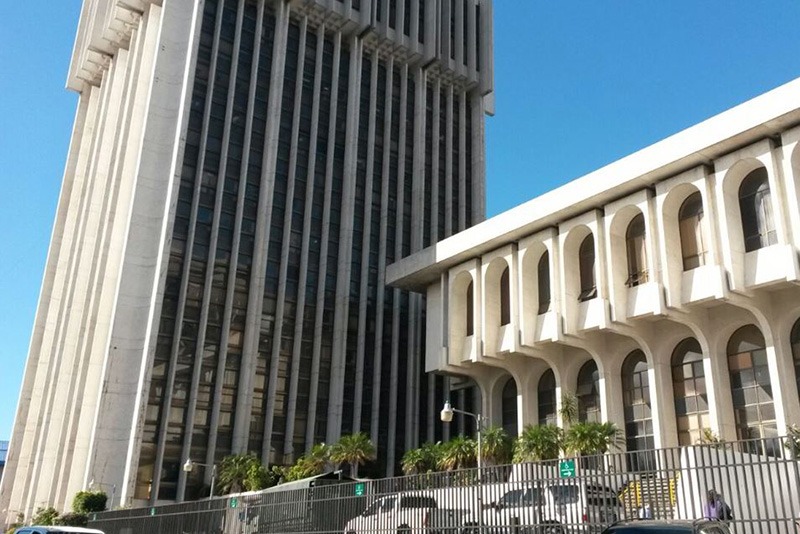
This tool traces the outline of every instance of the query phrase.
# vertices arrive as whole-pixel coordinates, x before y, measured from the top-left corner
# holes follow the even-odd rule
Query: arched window
[[[706,264],[707,250],[702,227],[702,221],[704,213],[701,192],[695,192],[685,199],[679,210],[679,228],[684,272]]]
[[[502,392],[502,426],[509,436],[513,437],[518,435],[517,420],[517,396],[518,396],[516,383],[514,378],[510,377],[504,386]]]
[[[601,422],[602,418],[601,413],[601,407],[599,381],[599,371],[596,363],[593,359],[583,365],[578,374],[576,395],[578,402],[578,418],[580,422]]]
[[[765,343],[762,333],[755,325],[747,325],[737,330],[730,338],[727,349],[734,415],[738,439],[751,439],[777,436],[777,431],[774,404]]]
[[[466,335],[470,336],[474,334],[474,294],[473,283],[474,282],[470,281],[466,293]]]
[[[589,234],[582,242],[579,249],[579,265],[580,287],[579,301],[585,301],[593,299],[597,296],[595,273],[595,248],[593,235]]]
[[[508,325],[511,321],[510,298],[510,270],[507,265],[500,278],[500,321],[501,325]]]
[[[626,442],[628,454],[629,468],[634,471],[641,471],[650,470],[655,468],[652,450],[655,446],[651,410],[651,403],[648,373],[648,367],[645,355],[641,350],[635,350],[626,357],[622,367],[622,381]],[[646,451],[639,454],[634,451]]]
[[[551,298],[550,285],[549,251],[545,251],[542,255],[538,263],[537,275],[538,287],[538,297],[539,303],[538,310],[538,314],[542,314],[548,312],[550,309]]]
[[[556,410],[557,412],[556,399],[556,382],[554,373],[552,369],[548,369],[542,376],[539,381],[537,398],[538,402],[538,420],[540,425],[557,423]]]
[[[777,238],[773,220],[769,182],[766,168],[760,167],[747,175],[739,188],[739,202],[745,248],[747,252],[753,251],[777,243]]]
[[[646,242],[646,233],[644,217],[641,213],[632,219],[628,226],[626,233],[626,244],[628,271],[627,286],[632,287],[647,282],[648,278],[647,265]]]
[[[792,330],[790,339],[794,363],[798,397],[800,398],[800,319],[795,324]]]
[[[673,352],[671,361],[674,399],[679,445],[689,445],[697,443],[704,428],[710,427],[708,403],[702,350],[698,341],[693,338],[687,338],[679,343]]]

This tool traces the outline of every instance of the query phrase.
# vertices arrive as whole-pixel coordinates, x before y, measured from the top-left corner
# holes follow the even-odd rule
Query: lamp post
[[[453,408],[449,400],[448,400],[441,411],[440,416],[442,422],[448,423],[452,421],[454,412],[473,417],[476,420],[478,437],[477,465],[479,470],[479,475],[482,467],[482,428],[483,418],[480,414],[476,414],[469,412]]]
[[[453,408],[449,400],[446,400],[443,408],[440,413],[440,418],[442,422],[448,423],[452,421],[454,412],[474,417],[477,425],[478,441],[477,445],[478,449],[477,454],[478,478],[477,507],[478,531],[482,533],[483,520],[482,497],[481,491],[482,467],[482,428],[483,418],[481,415]]]
[[[214,494],[214,486],[217,472],[217,468],[216,464],[206,464],[195,462],[188,458],[183,466],[183,470],[187,473],[191,473],[195,467],[193,466],[211,467],[211,480],[210,493],[209,498],[213,498]]]

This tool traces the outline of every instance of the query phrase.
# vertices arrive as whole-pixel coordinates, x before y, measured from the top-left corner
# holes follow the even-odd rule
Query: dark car
[[[723,522],[715,520],[702,519],[693,521],[689,520],[637,520],[621,521],[613,524],[606,529],[602,534],[731,534],[728,526]]]

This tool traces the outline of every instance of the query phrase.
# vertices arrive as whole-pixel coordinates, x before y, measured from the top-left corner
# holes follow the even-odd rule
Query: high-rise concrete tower
[[[253,451],[269,463],[287,464],[314,445],[358,430],[368,433],[378,445],[380,473],[392,472],[404,449],[440,436],[436,418],[449,385],[441,378],[422,374],[424,299],[383,285],[386,265],[484,219],[484,118],[492,103],[491,0],[84,0],[67,86],[80,96],[0,502],[10,516],[48,503],[64,509],[74,493],[91,482],[117,494],[114,505],[195,497],[211,475],[209,469],[186,473],[179,467],[188,458],[211,465],[230,453]]]

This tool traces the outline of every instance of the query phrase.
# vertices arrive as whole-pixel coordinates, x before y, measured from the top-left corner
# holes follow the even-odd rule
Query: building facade
[[[564,398],[577,400],[579,421],[611,421],[625,431],[627,452],[696,443],[707,430],[726,441],[785,435],[789,426],[800,423],[800,82],[796,80],[486,221],[392,265],[386,279],[395,286],[427,294],[426,370],[469,376],[480,386],[482,413],[515,434],[528,424],[564,424],[561,408]],[[631,469],[649,468],[654,457],[631,453]]]
[[[424,376],[422,361],[424,298],[384,286],[385,266],[484,218],[484,120],[492,105],[491,0],[131,0],[84,0],[67,86],[80,96],[0,502],[9,517],[45,504],[64,508],[88,482],[117,487],[122,505],[193,498],[210,482],[211,469],[180,470],[186,459],[211,466],[230,453],[253,452],[270,464],[288,464],[315,444],[357,431],[369,433],[379,449],[380,474],[391,473],[404,450],[436,435],[437,406],[420,399],[446,397],[447,380]]]

